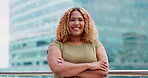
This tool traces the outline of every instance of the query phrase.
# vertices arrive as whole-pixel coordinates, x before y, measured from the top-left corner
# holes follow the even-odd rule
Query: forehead
[[[82,14],[78,11],[74,11],[72,12],[70,17],[82,17]]]

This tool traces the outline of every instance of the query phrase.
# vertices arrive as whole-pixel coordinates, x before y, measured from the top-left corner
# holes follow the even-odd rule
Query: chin
[[[80,36],[82,34],[80,33],[74,33],[70,35],[76,36]]]

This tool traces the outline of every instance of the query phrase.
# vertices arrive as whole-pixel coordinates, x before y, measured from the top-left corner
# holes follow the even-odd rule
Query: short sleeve
[[[62,42],[61,42],[57,40],[53,41],[50,45],[50,46],[54,46],[52,45],[59,47],[61,50],[62,48]]]
[[[96,49],[100,47],[102,44],[100,41],[101,40],[96,40],[94,44],[95,44]]]
[[[52,42],[49,47],[53,45],[59,47],[61,51],[62,47],[62,42],[61,42],[57,40],[56,40]],[[48,54],[48,49],[47,52]]]

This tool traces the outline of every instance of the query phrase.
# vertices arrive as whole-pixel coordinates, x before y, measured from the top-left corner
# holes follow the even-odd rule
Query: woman
[[[99,78],[106,77],[108,73],[108,68],[109,68],[108,64],[108,60],[106,52],[103,46],[99,40],[97,40],[97,35],[98,35],[93,21],[87,11],[82,8],[72,8],[68,10],[67,10],[61,19],[58,26],[56,33],[56,40],[51,43],[49,48],[48,49],[48,55],[47,60],[48,58],[48,64],[54,74],[54,77],[57,78]]]

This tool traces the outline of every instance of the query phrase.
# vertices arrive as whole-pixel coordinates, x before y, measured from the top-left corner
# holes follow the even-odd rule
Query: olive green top
[[[83,43],[78,46],[75,46],[70,44],[66,42],[61,42],[57,40],[53,41],[50,45],[54,45],[60,48],[60,49],[62,53],[62,58],[66,61],[74,63],[88,63],[97,61],[96,52],[97,48],[102,45],[100,41],[99,40],[94,42],[95,43]],[[55,78],[80,78],[78,77],[62,77],[55,75],[54,74]]]

